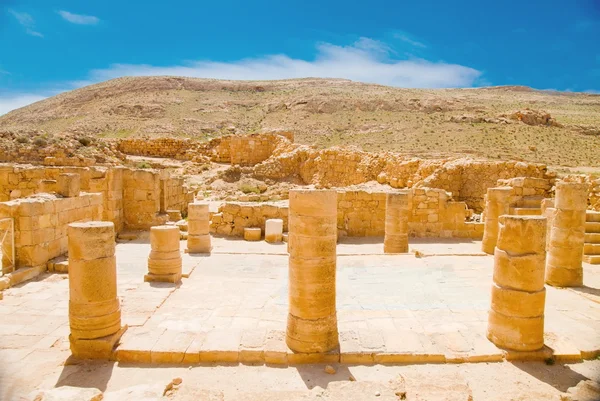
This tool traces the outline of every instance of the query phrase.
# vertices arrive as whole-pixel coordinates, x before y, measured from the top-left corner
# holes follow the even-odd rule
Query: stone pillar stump
[[[121,312],[119,300],[117,296],[117,279],[115,249],[115,238],[114,223],[94,221],[82,223],[73,223],[68,225],[69,285],[69,312],[70,334],[69,338],[72,354],[78,358],[107,359],[110,355],[114,346],[127,327],[121,327]]]
[[[497,241],[499,228],[498,221],[499,216],[509,214],[510,197],[512,193],[512,188],[508,187],[498,187],[496,188],[488,188],[487,192],[485,210],[484,232],[482,242],[482,251],[493,256]]]
[[[408,190],[400,192],[388,193],[386,197],[385,231],[384,244],[384,253],[407,253],[409,249],[408,244],[408,222],[411,211],[410,206],[410,194]]]
[[[582,266],[585,237],[585,229],[588,189],[587,184],[566,182],[558,182],[556,186],[556,194],[552,222],[548,244],[548,254],[546,262],[546,284],[559,287],[583,286],[583,270]]]
[[[151,251],[148,260],[148,273],[144,277],[144,281],[166,282],[175,283],[181,281],[182,269],[182,260],[180,252],[180,231],[177,226],[153,226],[150,231]]]
[[[289,195],[289,229],[288,233],[289,257],[289,309],[286,334],[286,343],[291,350],[300,353],[324,353],[337,348],[339,344],[336,311],[336,256],[337,234],[337,193],[332,190],[290,190]]]
[[[283,219],[267,219],[265,223],[265,241],[271,243],[275,243],[282,242],[283,228]]]
[[[209,207],[208,203],[190,203],[188,206],[188,226],[187,249],[187,253],[210,253],[211,249],[211,238],[209,233],[210,227],[210,220]]]
[[[544,279],[546,218],[539,216],[514,216],[504,215],[499,218],[499,232],[495,254],[491,303],[488,319],[487,338],[499,347],[516,351],[533,351],[543,348],[545,294]]]

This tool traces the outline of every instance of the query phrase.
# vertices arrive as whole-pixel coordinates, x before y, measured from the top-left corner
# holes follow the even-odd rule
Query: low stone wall
[[[478,161],[470,159],[443,160],[428,160],[406,157],[391,153],[378,154],[336,147],[320,150],[304,145],[287,144],[273,150],[273,156],[254,166],[254,174],[257,178],[280,179],[288,177],[300,177],[304,183],[326,188],[350,186],[376,180],[381,184],[386,184],[394,188],[407,188],[418,187],[443,189],[452,193],[454,199],[466,202],[468,206],[478,212],[483,210],[484,202],[483,197],[488,188],[495,186],[498,179],[525,176],[539,178],[552,178],[545,165],[520,162],[504,162]]]
[[[211,220],[210,231],[217,234],[227,236],[243,237],[244,228],[251,227],[258,227],[262,229],[264,234],[265,224],[266,219],[277,218],[282,219],[284,224],[283,229],[287,232],[288,222],[288,201],[279,201],[281,202],[262,203],[228,202],[220,206],[218,213],[213,214]]]
[[[161,212],[166,212],[166,210],[179,210],[184,216],[187,215],[188,204],[194,201],[194,195],[193,191],[189,190],[185,184],[183,178],[174,178],[162,175],[161,178],[161,193],[164,199],[161,199]]]
[[[123,211],[124,223],[127,228],[136,230],[147,229],[153,225],[159,225],[169,220],[166,214],[159,216],[161,209],[161,200],[160,175],[152,170],[134,170],[126,169],[123,173]]]
[[[79,197],[63,198],[52,195],[40,195],[33,198],[18,199],[0,203],[0,218],[14,218],[15,240],[16,268],[45,266],[49,260],[67,252],[67,225],[73,222],[98,220],[102,220],[102,194],[82,193]]]
[[[165,137],[163,138],[128,138],[119,140],[117,144],[117,149],[121,152],[130,155],[145,156],[169,158],[177,158],[177,156],[184,154],[195,143],[189,139],[182,139]]]
[[[467,219],[472,216],[472,211],[468,209],[464,202],[454,202],[446,191],[438,189],[426,188],[413,188],[410,197],[411,214],[409,220],[409,237],[422,237],[467,238],[480,239],[483,234],[483,223],[473,222],[468,222]],[[384,236],[385,230],[386,192],[357,190],[355,191],[338,191],[338,230],[349,236],[355,237]]]
[[[184,139],[166,137],[162,138],[129,138],[121,139],[116,142],[116,148],[119,152],[130,155],[170,158],[182,160],[194,160],[199,157],[207,157],[216,162],[227,162],[235,165],[252,166],[269,158],[281,140],[293,142],[293,133],[285,131],[274,131],[245,135],[231,135],[215,138],[207,142],[202,142],[186,138]]]
[[[409,236],[414,237],[432,237],[481,239],[483,235],[483,223],[466,221],[472,214],[464,202],[454,202],[444,190],[434,189],[414,188],[411,193],[411,216],[409,222]],[[381,191],[350,190],[352,191],[338,191],[338,213],[337,224],[340,236],[358,237],[383,236],[385,232],[386,193]],[[256,203],[228,202],[219,207],[219,213],[213,214],[210,231],[221,235],[242,237],[244,227],[261,227],[264,231],[264,221],[269,218],[282,218],[284,222],[284,230],[287,230],[287,222],[288,204],[286,200],[274,203]]]

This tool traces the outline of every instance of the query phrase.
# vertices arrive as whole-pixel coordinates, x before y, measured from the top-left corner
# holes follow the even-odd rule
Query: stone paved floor
[[[121,361],[172,362],[199,362],[202,351],[211,358],[228,360],[263,361],[281,362],[282,355],[293,363],[283,340],[287,310],[287,260],[285,244],[275,245],[214,239],[214,253],[209,257],[183,254],[184,271],[191,274],[179,285],[143,283],[149,244],[143,240],[117,245],[119,295],[122,301],[123,323],[131,326],[123,337],[117,356]],[[381,244],[374,241],[355,245],[348,239],[338,250],[338,267],[338,314],[342,362],[370,363],[398,360],[385,358],[391,354],[417,355],[433,362],[451,362],[502,359],[501,352],[484,338],[493,260],[491,256],[432,256],[417,258],[413,255],[381,255]],[[66,275],[48,275],[7,290],[0,304],[0,358],[7,362],[18,362],[30,354],[68,350],[68,284]],[[546,321],[546,344],[562,356],[574,355],[582,351],[588,357],[600,349],[600,267],[585,264],[585,287],[577,289],[557,289],[547,286]],[[480,255],[478,242],[444,242],[422,241],[411,246],[428,255]]]

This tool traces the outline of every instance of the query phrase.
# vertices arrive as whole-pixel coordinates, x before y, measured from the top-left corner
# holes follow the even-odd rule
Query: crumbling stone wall
[[[188,204],[193,202],[194,194],[184,183],[184,178],[179,178],[171,177],[163,173],[161,176],[161,197],[162,195],[160,212],[166,212],[166,210],[179,210],[184,215],[188,214],[187,213]]]
[[[80,175],[81,183],[81,189],[85,191],[89,190],[90,168],[70,167],[45,167],[26,165],[0,164],[0,201],[7,201],[13,199],[20,198],[43,192],[55,191],[56,180],[61,173],[75,173]]]
[[[441,167],[437,169],[429,176],[415,185],[420,187],[441,188],[452,193],[453,197],[464,202],[477,212],[481,212],[485,205],[484,196],[488,188],[496,186],[498,179],[505,179],[516,177],[547,178],[547,169],[545,165],[510,161],[504,162],[474,161],[467,159],[460,159],[446,163]]]
[[[483,223],[466,221],[472,214],[464,202],[454,202],[446,191],[437,189],[413,188],[411,196],[411,214],[409,222],[409,236],[414,237],[452,237],[480,239],[483,234]],[[385,232],[385,216],[386,200],[384,191],[349,190],[339,190],[338,195],[338,210],[337,227],[341,234],[356,237],[383,236]],[[269,218],[282,218],[284,222],[284,230],[287,230],[287,220],[288,204],[286,200],[274,203],[254,203],[232,202],[224,203],[212,217],[211,232],[228,236],[242,237],[244,227],[259,227],[264,229],[265,220]]]
[[[131,155],[170,158],[178,158],[179,155],[185,154],[188,149],[194,145],[194,142],[190,139],[184,139],[163,137],[165,138],[127,138],[119,140],[117,144],[117,148],[120,152]]]
[[[472,210],[469,210],[464,202],[454,202],[446,191],[438,189],[426,188],[413,188],[410,197],[411,213],[409,219],[409,236],[414,237],[451,237],[480,239],[483,234],[483,224],[476,222],[468,222],[467,219],[472,216]],[[354,237],[383,236],[385,232],[385,224],[386,192],[379,191],[352,190],[354,191],[338,191],[338,229],[346,235]]]
[[[160,197],[161,193],[160,180],[160,175],[154,171],[148,170],[134,170],[126,169],[123,173],[123,214],[125,226],[131,229],[147,229],[153,225],[159,225],[167,221],[168,217],[164,214],[159,216],[161,209],[161,202]]]
[[[228,236],[243,237],[244,228],[251,227],[265,229],[265,222],[267,219],[278,218],[283,220],[283,229],[287,232],[288,222],[288,201],[279,201],[281,202],[257,203],[233,202],[228,202],[220,206],[218,212],[212,215],[210,229],[212,233]]]
[[[0,203],[0,218],[14,218],[15,238],[16,268],[45,266],[49,260],[67,252],[67,227],[69,223],[80,221],[102,220],[102,194],[82,193],[79,197],[63,198],[47,194],[37,196],[33,198],[18,199]]]
[[[293,133],[285,131],[275,131],[245,135],[231,135],[215,138],[207,142],[200,142],[192,139],[166,138],[128,138],[117,140],[116,149],[120,152],[131,155],[170,158],[182,160],[194,160],[199,157],[206,157],[215,162],[228,162],[234,165],[252,166],[270,157],[275,149],[282,141],[293,142]]]

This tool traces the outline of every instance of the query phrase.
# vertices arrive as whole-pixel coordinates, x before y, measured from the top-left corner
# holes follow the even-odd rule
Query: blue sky
[[[0,0],[0,114],[40,99],[85,85],[125,75],[175,75],[235,79],[275,79],[312,76],[336,77],[403,87],[467,87],[491,85],[526,85],[541,89],[600,92],[600,0],[528,0],[382,1],[323,0],[255,1],[112,1]]]

